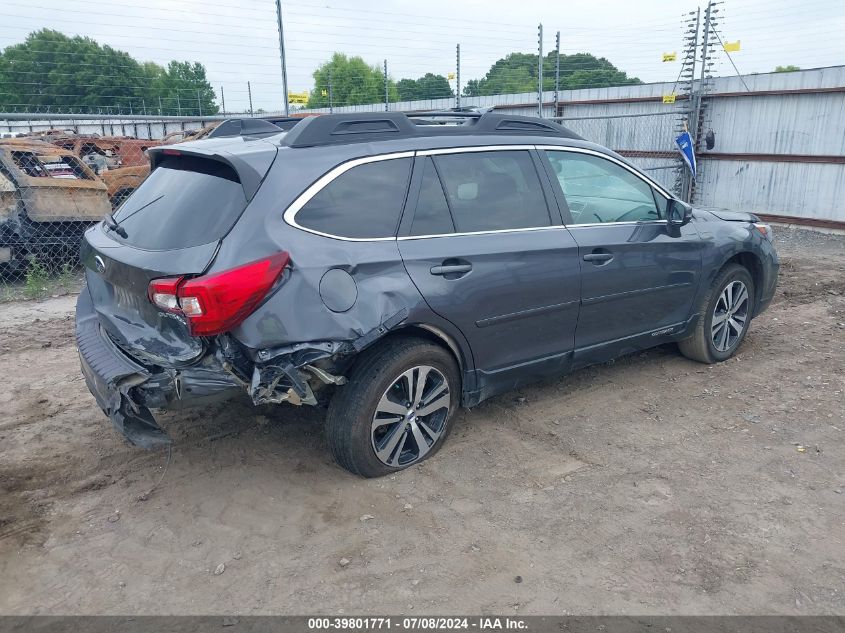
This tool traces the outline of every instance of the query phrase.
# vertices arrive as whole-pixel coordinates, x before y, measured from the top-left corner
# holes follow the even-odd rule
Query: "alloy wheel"
[[[392,467],[404,467],[420,460],[433,448],[445,430],[451,402],[449,383],[441,371],[427,364],[406,370],[392,382],[378,403],[372,422],[371,433],[372,445],[376,455],[381,462]]]
[[[748,319],[749,298],[747,286],[741,281],[736,280],[727,284],[721,293],[715,305],[711,325],[711,334],[713,345],[718,352],[726,352],[734,347],[740,338]]]

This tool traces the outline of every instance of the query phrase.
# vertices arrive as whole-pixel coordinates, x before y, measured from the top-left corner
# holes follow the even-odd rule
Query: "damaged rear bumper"
[[[314,391],[325,385],[343,384],[346,378],[330,373],[335,369],[331,359],[344,356],[345,344],[327,342],[292,345],[280,348],[260,350],[253,357],[226,337],[219,337],[211,342],[205,354],[191,365],[166,367],[131,358],[104,332],[87,288],[79,294],[76,313],[76,336],[82,371],[90,391],[115,428],[133,445],[148,449],[168,444],[172,441],[156,422],[151,410],[181,408],[215,401],[246,393],[256,405],[285,402],[293,404],[318,404]]]
[[[76,323],[76,336],[82,371],[87,385],[100,407],[109,418],[116,429],[132,444],[145,448],[169,444],[171,440],[157,425],[149,409],[134,402],[129,395],[131,389],[147,381],[152,375],[147,369],[134,362],[116,348],[103,332],[86,287],[80,294],[77,302]]]

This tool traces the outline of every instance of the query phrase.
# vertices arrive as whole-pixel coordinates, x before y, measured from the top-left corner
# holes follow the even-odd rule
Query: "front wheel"
[[[731,264],[721,271],[701,305],[701,316],[692,336],[678,343],[681,352],[689,358],[705,363],[713,363],[727,360],[736,352],[748,331],[754,307],[754,286],[752,277],[746,268],[737,264]]]
[[[459,403],[461,391],[458,366],[449,352],[425,339],[398,339],[365,354],[350,373],[348,383],[338,389],[330,403],[326,421],[328,444],[334,458],[341,466],[354,473],[366,477],[377,477],[404,469],[433,455],[442,445],[451,429],[450,421]]]

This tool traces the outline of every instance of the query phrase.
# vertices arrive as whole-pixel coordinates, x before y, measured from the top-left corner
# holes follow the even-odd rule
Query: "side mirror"
[[[692,207],[686,203],[673,198],[668,201],[667,208],[667,221],[670,226],[681,227],[689,223],[692,218]]]

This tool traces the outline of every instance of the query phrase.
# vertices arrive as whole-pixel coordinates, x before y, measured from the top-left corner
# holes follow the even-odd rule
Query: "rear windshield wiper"
[[[124,239],[127,238],[127,234],[124,228],[120,226],[111,213],[107,213],[104,218],[104,223],[106,226],[108,228]]]
[[[104,222],[107,227],[121,237],[125,239],[127,238],[127,232],[114,217],[111,213],[107,213],[104,218]],[[121,219],[121,221],[126,220],[164,197],[163,193],[147,203],[143,205],[131,213],[129,213],[126,217]]]

